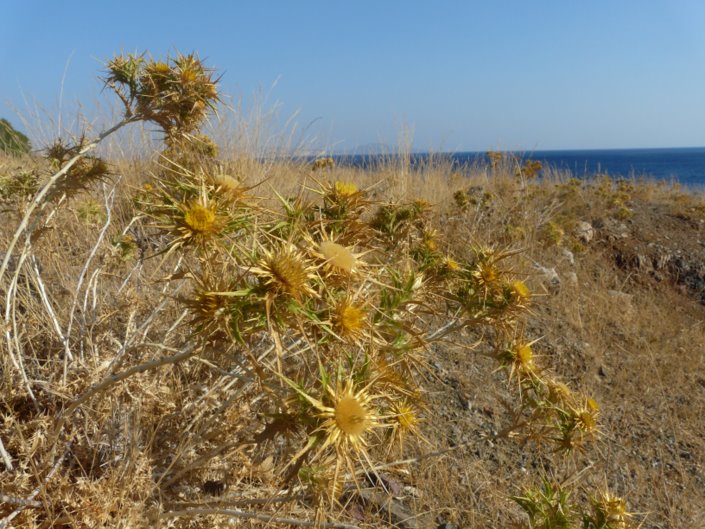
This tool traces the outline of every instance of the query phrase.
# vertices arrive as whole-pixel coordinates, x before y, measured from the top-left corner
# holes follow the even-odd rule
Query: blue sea
[[[606,174],[615,178],[624,177],[628,178],[643,177],[676,182],[688,187],[701,188],[705,187],[705,147],[685,148],[620,149],[606,150],[563,150],[514,153],[521,158],[541,161],[543,165],[570,171],[574,177],[588,178],[598,174]],[[460,152],[437,155],[432,155],[450,158],[460,169],[478,162],[487,162],[486,153],[472,152]],[[358,155],[350,157],[341,157],[340,162],[358,166],[373,164],[378,160],[390,157],[383,155]],[[412,165],[423,164],[430,155],[423,153],[414,153],[412,157]]]

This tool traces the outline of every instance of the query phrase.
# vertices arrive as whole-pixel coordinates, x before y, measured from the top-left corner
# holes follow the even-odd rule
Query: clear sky
[[[64,72],[63,107],[109,98],[97,80],[104,60],[121,51],[148,51],[156,57],[168,51],[197,52],[222,73],[222,91],[246,100],[260,88],[267,92],[270,101],[280,101],[282,116],[298,112],[297,122],[322,144],[338,151],[373,142],[394,143],[402,126],[412,129],[416,149],[451,150],[664,147],[705,145],[705,0],[541,0],[425,1],[399,0],[311,1],[156,1],[0,0],[0,115],[18,122],[11,108],[25,109],[25,99],[56,110]]]

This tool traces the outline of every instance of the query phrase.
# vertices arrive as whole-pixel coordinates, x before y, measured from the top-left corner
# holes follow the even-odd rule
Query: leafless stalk
[[[12,461],[10,457],[5,448],[1,438],[0,439],[0,457],[2,457],[4,463],[7,470],[8,471],[12,471],[13,469]]]
[[[99,248],[112,221],[112,207],[114,200],[116,188],[121,178],[118,178],[111,191],[107,193],[105,184],[103,184],[103,192],[106,211],[106,220],[88,257],[79,275],[69,313],[69,321],[67,325],[66,336],[64,344],[66,355],[70,356],[70,344],[69,342],[74,319],[74,315],[80,292],[88,270]]]
[[[48,297],[44,283],[42,279],[38,264],[35,256],[31,254],[30,259],[40,297],[51,320],[55,331],[62,342],[66,339],[54,310]]]

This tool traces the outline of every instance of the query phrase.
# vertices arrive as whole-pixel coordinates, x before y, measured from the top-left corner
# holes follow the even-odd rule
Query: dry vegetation
[[[0,410],[0,527],[205,527],[239,525],[457,527],[630,528],[702,527],[705,523],[705,328],[705,203],[702,196],[658,183],[575,179],[538,166],[494,153],[490,164],[457,170],[442,157],[413,168],[403,153],[367,170],[335,165],[331,158],[307,161],[265,159],[247,151],[222,151],[199,130],[219,99],[215,77],[195,56],[178,56],[162,61],[126,56],[109,61],[106,82],[124,104],[124,118],[117,127],[156,126],[166,141],[150,159],[101,159],[89,137],[55,142],[42,158],[0,158],[2,344]]]

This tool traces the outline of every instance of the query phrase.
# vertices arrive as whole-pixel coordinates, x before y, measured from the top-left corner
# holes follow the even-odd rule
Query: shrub
[[[7,154],[17,155],[28,154],[32,148],[30,140],[23,134],[15,129],[8,120],[0,117],[0,150]]]

